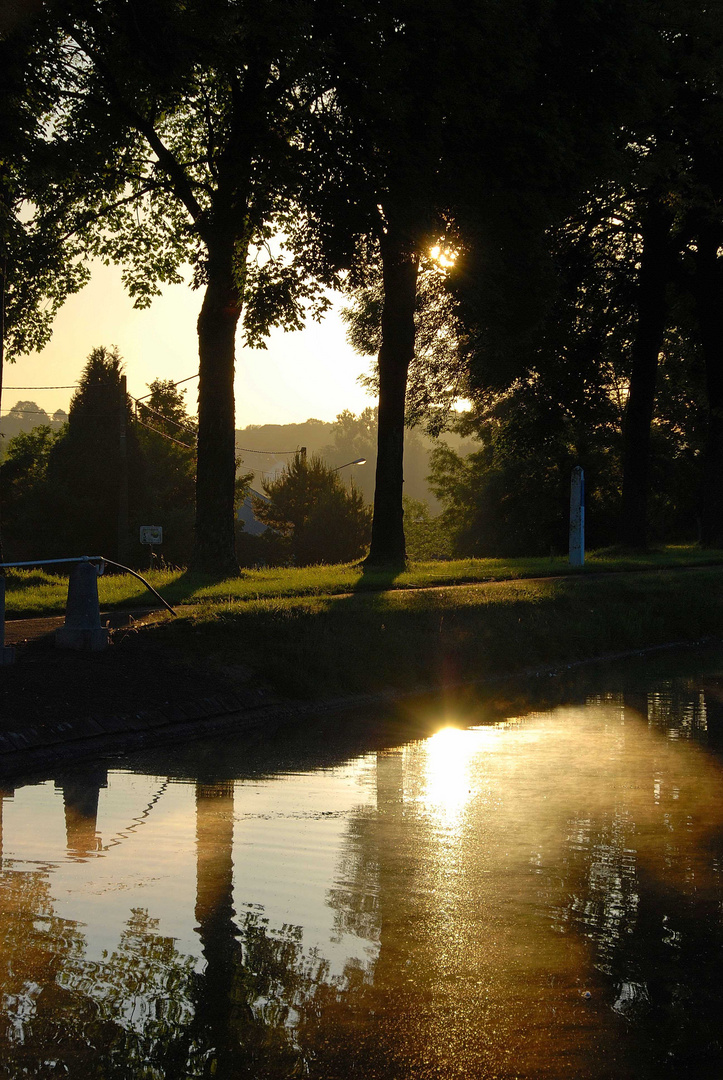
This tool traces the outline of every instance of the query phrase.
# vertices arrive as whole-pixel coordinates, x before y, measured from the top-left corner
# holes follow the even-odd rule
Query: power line
[[[4,386],[3,390],[12,390],[16,391],[23,390],[39,390],[62,389],[68,389],[75,388],[80,384],[68,384],[70,385],[58,386],[27,386],[23,387],[11,386]]]
[[[135,417],[135,422],[136,422],[148,430],[171,442],[188,450],[194,449],[193,446],[182,442],[154,428]]]
[[[299,449],[279,451],[277,450],[264,450],[245,448],[236,446],[235,449],[242,452],[268,455],[272,456],[277,455],[294,454],[299,453]]]
[[[32,415],[45,416],[52,420],[52,416],[47,411],[40,409],[35,410],[27,409],[22,409],[15,413],[13,408],[5,410],[6,409],[0,410],[0,415],[14,415],[21,419],[27,416]],[[66,415],[63,410],[55,410],[58,411],[62,411]]]
[[[165,421],[190,432],[195,436],[196,432],[195,429],[188,425],[176,420],[174,420],[144,404],[140,404],[142,399],[132,397],[132,395],[129,395],[140,407]]]
[[[177,381],[170,384],[174,387],[197,378],[199,378],[199,373],[196,374]],[[141,401],[148,397],[152,396],[152,392],[148,394],[136,399],[137,401]]]

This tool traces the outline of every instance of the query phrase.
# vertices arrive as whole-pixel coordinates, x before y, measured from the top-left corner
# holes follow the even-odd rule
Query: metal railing
[[[7,569],[34,568],[43,566],[67,564],[77,564],[86,562],[99,564],[99,576],[103,571],[106,564],[122,570],[130,574],[142,582],[145,586],[161,603],[168,610],[176,617],[176,611],[144,577],[131,568],[117,562],[104,556],[84,556],[68,558],[7,562],[0,563],[0,649],[4,648],[5,634],[5,576],[3,572]]]

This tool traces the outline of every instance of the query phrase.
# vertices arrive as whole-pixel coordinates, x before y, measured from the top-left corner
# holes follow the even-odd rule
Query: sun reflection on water
[[[446,828],[455,828],[461,822],[466,808],[474,793],[471,764],[481,754],[496,751],[508,726],[506,722],[501,724],[487,725],[466,729],[447,725],[425,741],[423,746],[426,756],[424,772],[424,789],[418,800],[436,816]]]

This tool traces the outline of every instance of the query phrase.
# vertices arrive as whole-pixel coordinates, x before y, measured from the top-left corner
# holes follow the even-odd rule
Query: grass
[[[365,571],[357,565],[247,571],[238,577],[215,583],[182,571],[155,571],[148,575],[154,586],[179,609],[179,619],[161,616],[156,624],[137,631],[197,663],[219,665],[229,673],[252,674],[291,696],[315,698],[391,689],[444,688],[458,682],[557,666],[592,657],[668,643],[723,637],[723,553],[681,546],[643,555],[625,555],[612,551],[591,553],[584,569],[572,572],[564,559],[467,560],[419,563],[396,575]],[[47,615],[63,612],[68,579],[36,571],[9,574],[6,586],[9,615]],[[99,579],[103,607],[150,606],[148,593],[132,577],[119,575]]]
[[[472,559],[414,563],[405,571],[393,576],[381,572],[365,571],[357,563],[299,568],[271,568],[246,571],[236,578],[214,581],[180,570],[150,571],[144,576],[173,605],[221,606],[298,597],[332,597],[344,594],[484,583],[561,575],[580,576],[618,571],[664,570],[705,565],[723,565],[723,551],[704,551],[692,546],[667,548],[643,554],[620,554],[612,549],[588,554],[585,568],[573,571],[565,558]],[[68,577],[37,570],[8,572],[6,586],[6,609],[8,617],[50,616],[64,613]],[[128,575],[104,575],[99,581],[100,600],[104,609],[150,607],[157,603],[140,582]]]
[[[654,575],[635,573],[609,578],[575,575],[547,580],[516,579],[496,582],[483,589],[468,585],[444,591],[356,592],[342,596],[289,596],[203,604],[183,617],[142,632],[198,661],[199,654],[231,670],[244,665],[286,694],[312,698],[391,689],[442,688],[463,681],[559,665],[616,652],[723,635],[723,567],[697,568],[683,575],[668,569]]]

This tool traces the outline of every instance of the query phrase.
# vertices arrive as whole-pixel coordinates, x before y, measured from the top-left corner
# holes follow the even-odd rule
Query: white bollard
[[[584,565],[585,551],[584,519],[585,513],[584,471],[579,465],[572,469],[571,482],[570,506],[569,547],[569,562],[570,566],[580,567]]]

